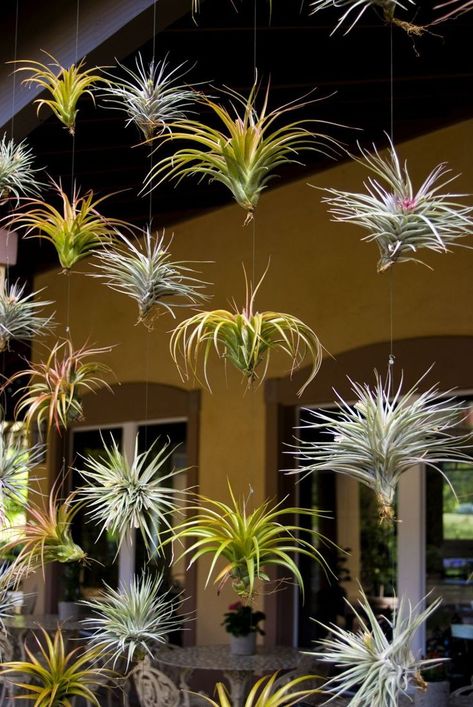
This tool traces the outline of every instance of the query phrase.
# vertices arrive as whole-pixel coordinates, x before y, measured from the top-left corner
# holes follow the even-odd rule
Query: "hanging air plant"
[[[29,447],[20,436],[10,433],[4,421],[0,425],[0,527],[5,523],[5,505],[7,501],[12,501],[20,505],[25,505],[26,480],[31,481],[30,473],[43,459],[45,447],[40,443]]]
[[[197,378],[199,357],[202,353],[204,381],[210,389],[207,372],[208,357],[212,349],[216,352],[217,356],[229,362],[244,374],[250,386],[256,382],[264,379],[268,368],[271,352],[278,350],[288,355],[292,360],[291,372],[300,367],[307,357],[312,361],[312,367],[308,379],[298,392],[299,396],[316,375],[322,362],[323,348],[313,330],[297,318],[289,314],[268,311],[260,313],[254,311],[255,297],[266,273],[253,290],[248,283],[245,272],[246,290],[246,303],[241,312],[235,307],[235,311],[219,310],[201,312],[181,322],[172,333],[170,344],[171,355],[183,377],[188,378],[190,373]],[[184,368],[180,368],[180,359],[184,359]],[[262,372],[258,373],[259,366],[263,367]]]
[[[433,25],[454,19],[465,13],[473,10],[473,0],[448,0],[433,7],[434,11],[441,10],[441,14],[434,19],[430,24]]]
[[[38,316],[39,311],[44,307],[50,305],[52,301],[34,301],[33,298],[39,294],[42,290],[23,296],[26,285],[20,286],[18,282],[11,284],[4,280],[2,291],[0,293],[0,351],[8,349],[11,340],[31,340],[37,336],[49,333],[54,326],[53,316],[45,317]]]
[[[61,211],[39,199],[31,199],[26,204],[26,210],[15,213],[7,219],[7,225],[23,230],[26,236],[34,236],[51,242],[56,249],[63,270],[70,270],[77,262],[91,254],[97,248],[110,240],[117,226],[127,226],[121,220],[106,218],[97,211],[98,205],[108,197],[106,196],[94,200],[94,192],[90,190],[80,197],[79,191],[75,188],[71,201],[59,184],[53,183],[56,191],[62,203]]]
[[[442,663],[442,659],[434,659],[424,660],[415,658],[411,648],[413,636],[439,606],[441,599],[436,600],[426,609],[422,610],[425,598],[414,607],[405,598],[401,598],[392,620],[376,617],[366,595],[361,591],[360,609],[355,608],[346,600],[347,604],[360,627],[356,633],[337,626],[320,624],[331,635],[319,642],[321,650],[313,653],[314,658],[323,662],[327,662],[337,667],[337,674],[324,683],[324,691],[330,692],[332,701],[351,690],[355,690],[356,694],[350,701],[350,707],[397,707],[400,699],[409,689],[414,687],[425,689],[427,685],[420,672],[437,666]],[[390,638],[385,634],[393,634]]]
[[[135,244],[122,234],[118,234],[121,241],[120,245],[100,249],[96,253],[99,263],[95,266],[102,272],[94,276],[105,279],[108,286],[116,291],[126,294],[137,302],[139,311],[138,323],[142,322],[150,331],[161,307],[174,316],[174,308],[206,300],[206,296],[200,291],[206,284],[190,276],[194,272],[186,261],[173,261],[169,248],[170,244],[164,243],[164,233],[153,235],[149,226],[144,233],[144,240]]]
[[[304,464],[295,473],[307,473],[328,470],[347,475],[361,482],[373,490],[378,500],[381,521],[393,521],[393,504],[398,483],[402,474],[417,464],[424,464],[435,469],[442,463],[471,461],[471,457],[463,451],[471,444],[471,435],[460,436],[454,433],[465,413],[464,403],[443,397],[435,385],[424,392],[418,391],[422,378],[406,393],[402,393],[402,377],[397,389],[393,389],[392,375],[389,371],[385,383],[375,371],[376,383],[374,389],[366,384],[351,383],[356,402],[351,406],[338,396],[337,411],[332,413],[321,410],[306,410],[310,418],[303,423],[305,427],[323,432],[324,441],[308,441],[298,440],[299,446],[295,454]]]
[[[20,197],[29,196],[33,196],[39,193],[42,183],[37,179],[36,174],[41,170],[33,168],[33,153],[31,149],[27,147],[26,141],[22,141],[17,143],[12,139],[8,139],[5,133],[0,143],[0,200],[4,200],[13,197],[18,201]]]
[[[12,63],[22,64],[16,72],[27,72],[31,75],[21,82],[28,86],[33,86],[46,90],[52,98],[46,99],[38,99],[34,101],[38,106],[38,114],[43,106],[48,106],[68,130],[70,134],[74,136],[78,100],[84,95],[88,95],[94,100],[91,88],[99,82],[106,81],[101,76],[97,74],[98,66],[88,70],[83,69],[85,63],[84,59],[68,68],[64,68],[50,53],[44,52],[51,61],[48,65],[38,61],[28,60],[20,60]]]
[[[284,682],[281,685],[280,676],[278,672],[262,677],[254,684],[243,703],[242,707],[291,707],[298,704],[307,704],[305,699],[321,693],[321,691],[313,687],[314,682],[320,679],[312,675],[300,675]],[[219,682],[215,685],[216,700],[212,699],[203,693],[201,697],[214,707],[232,707],[232,700],[224,684]]]
[[[382,272],[398,262],[414,261],[421,262],[416,255],[423,249],[441,253],[449,252],[451,247],[460,245],[459,240],[472,233],[473,227],[472,207],[465,206],[457,201],[463,194],[442,193],[443,188],[454,180],[445,164],[440,164],[430,173],[416,193],[404,162],[402,166],[391,141],[388,157],[382,157],[375,148],[373,154],[360,148],[362,158],[354,158],[374,175],[365,183],[366,193],[360,194],[340,191],[332,188],[323,189],[329,195],[323,199],[335,221],[358,225],[368,231],[365,241],[375,241],[379,249],[378,272]]]
[[[31,378],[29,385],[20,389],[21,397],[16,405],[15,414],[23,417],[28,429],[35,419],[39,429],[46,422],[48,431],[54,425],[59,433],[62,428],[68,428],[71,423],[81,420],[83,416],[82,405],[80,397],[81,393],[95,390],[101,386],[110,387],[99,375],[109,373],[111,369],[103,363],[86,361],[91,357],[111,350],[107,348],[88,349],[84,346],[75,351],[69,339],[54,345],[45,363],[32,364],[31,368],[17,372],[8,380],[4,387],[25,376]]]
[[[105,445],[99,457],[83,457],[86,467],[77,469],[88,485],[79,489],[79,494],[87,506],[89,519],[101,527],[100,535],[107,530],[117,538],[119,548],[127,533],[135,528],[140,530],[145,545],[150,555],[162,551],[162,537],[168,535],[172,530],[172,524],[186,496],[187,491],[174,489],[170,483],[176,475],[187,470],[179,469],[166,472],[165,468],[176,448],[170,448],[169,441],[158,448],[155,443],[143,453],[138,453],[138,438],[137,436],[133,458],[130,463],[120,451],[116,442],[112,437],[110,446]]]
[[[313,519],[320,515],[313,509],[305,509],[281,507],[282,502],[273,505],[267,500],[249,512],[246,500],[237,501],[229,483],[230,505],[199,495],[198,504],[188,509],[193,515],[174,528],[174,539],[178,541],[191,541],[180,557],[190,556],[190,567],[203,556],[210,556],[212,560],[205,584],[206,588],[215,573],[214,582],[220,590],[226,582],[230,580],[234,591],[241,597],[250,600],[254,598],[258,582],[269,582],[268,569],[275,566],[280,567],[292,575],[303,593],[304,585],[295,557],[304,555],[324,565],[322,556],[312,543],[299,536],[307,531],[316,537],[316,532],[295,525],[291,519],[303,514]],[[216,574],[216,566],[220,559],[226,563]]]
[[[189,108],[196,100],[195,91],[181,80],[190,72],[185,67],[187,62],[182,63],[176,67],[170,68],[167,56],[162,60],[157,62],[152,61],[146,69],[141,54],[136,57],[136,71],[131,70],[118,62],[118,66],[125,72],[128,78],[123,80],[111,74],[103,95],[106,107],[125,112],[127,116],[126,125],[135,124],[148,141],[167,130],[172,122],[186,120]]]
[[[257,112],[256,105],[259,85],[255,82],[247,99],[233,90],[226,90],[231,107],[227,109],[206,96],[200,95],[198,99],[205,109],[211,112],[222,125],[221,129],[209,127],[198,121],[187,119],[172,125],[172,133],[159,144],[183,139],[188,145],[157,162],[150,171],[145,181],[145,187],[153,188],[167,180],[180,180],[188,176],[195,176],[203,180],[220,182],[230,190],[237,203],[247,212],[246,223],[252,219],[261,193],[274,176],[275,169],[282,165],[296,162],[297,155],[304,150],[333,151],[338,143],[332,138],[310,131],[306,125],[317,121],[298,120],[273,130],[273,124],[288,112],[302,108],[309,103],[289,103],[268,113],[269,83],[266,90],[261,111]]]
[[[106,592],[97,599],[80,602],[94,615],[83,620],[84,627],[93,633],[87,640],[93,645],[100,649],[105,659],[111,661],[114,668],[121,657],[125,659],[127,671],[131,662],[141,660],[147,655],[153,656],[156,649],[167,642],[170,633],[181,627],[186,616],[177,614],[184,600],[181,594],[176,595],[172,590],[163,591],[163,576],[152,577],[144,574],[139,578],[135,576],[131,582],[117,590],[106,585]]]
[[[342,15],[331,34],[335,33],[346,20],[351,22],[348,28],[345,32],[345,35],[349,33],[367,10],[370,8],[380,10],[385,23],[394,23],[413,33],[420,33],[422,28],[400,20],[396,20],[395,13],[398,9],[407,10],[406,6],[399,0],[312,0],[310,6],[312,15],[326,9],[346,7],[348,8]],[[415,0],[405,0],[405,2],[415,7]]]

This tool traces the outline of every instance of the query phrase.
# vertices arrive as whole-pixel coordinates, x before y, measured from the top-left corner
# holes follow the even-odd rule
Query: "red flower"
[[[242,602],[236,602],[234,603],[229,605],[228,608],[231,611],[238,611],[242,606]]]

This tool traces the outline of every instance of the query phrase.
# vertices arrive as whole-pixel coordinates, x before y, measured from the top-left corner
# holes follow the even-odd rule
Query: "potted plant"
[[[63,586],[62,599],[58,603],[58,614],[61,621],[69,619],[77,619],[79,612],[79,606],[77,602],[80,598],[80,567],[78,563],[70,563],[63,566]]]
[[[254,611],[250,605],[245,605],[241,602],[236,602],[228,606],[228,610],[224,615],[224,620],[222,624],[230,635],[230,652],[236,655],[251,655],[255,653],[256,649],[256,634],[265,635],[263,630],[258,626],[259,622],[265,619],[265,614],[260,611]]]

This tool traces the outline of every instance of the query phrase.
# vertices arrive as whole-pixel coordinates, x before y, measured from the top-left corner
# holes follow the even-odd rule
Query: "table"
[[[309,670],[314,660],[311,656],[305,655],[297,648],[287,647],[275,647],[268,649],[259,648],[256,654],[249,656],[240,656],[230,653],[229,645],[215,645],[211,646],[199,646],[183,648],[175,646],[162,647],[155,656],[156,661],[163,666],[169,666],[179,670],[179,686],[182,691],[189,691],[188,682],[194,670],[206,670],[221,671],[228,683],[231,700],[233,707],[240,707],[243,703],[250,680],[255,676],[260,676],[278,671]]]
[[[26,638],[28,633],[43,628],[49,633],[54,634],[59,625],[65,635],[77,633],[84,627],[78,620],[60,620],[58,615],[37,615],[27,614],[8,616],[3,619],[3,623],[12,639],[12,646],[14,654],[20,655],[22,661],[27,660],[24,648]]]

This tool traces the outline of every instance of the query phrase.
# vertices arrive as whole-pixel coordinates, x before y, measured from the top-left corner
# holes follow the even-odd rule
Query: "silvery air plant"
[[[25,141],[17,143],[12,139],[8,139],[5,133],[0,143],[0,201],[6,199],[13,197],[18,201],[22,196],[34,196],[38,194],[42,185],[37,179],[36,174],[39,170],[33,168],[33,155],[32,151],[27,145]]]
[[[163,590],[163,576],[152,577],[144,574],[139,578],[135,576],[131,583],[118,589],[113,589],[106,585],[106,590],[99,598],[81,602],[93,615],[83,621],[84,627],[91,632],[88,642],[102,649],[105,660],[115,668],[121,659],[126,660],[126,671],[132,661],[140,661],[147,655],[153,656],[153,652],[160,646],[167,643],[169,633],[181,627],[186,615],[177,615],[184,599],[181,594],[176,595],[172,590]]]
[[[7,429],[5,422],[0,422],[0,528],[5,524],[6,503],[13,502],[24,506],[26,499],[26,479],[31,479],[30,472],[42,461],[44,452],[44,445],[40,444],[29,446],[21,436],[13,434]]]
[[[333,221],[359,225],[369,233],[363,240],[377,243],[379,250],[378,272],[384,271],[396,263],[410,261],[423,262],[417,258],[419,251],[427,249],[439,253],[449,252],[452,247],[460,245],[459,240],[471,234],[473,229],[472,208],[457,201],[467,195],[443,192],[444,188],[454,180],[444,162],[435,167],[416,192],[407,169],[407,163],[402,164],[391,141],[387,157],[381,156],[374,145],[372,154],[360,147],[361,158],[353,158],[371,173],[364,185],[366,193],[352,193],[330,188],[323,189],[327,195],[322,201],[328,204]]]
[[[54,325],[52,315],[48,317],[39,316],[41,309],[51,304],[51,301],[35,301],[34,299],[42,290],[24,296],[26,284],[21,285],[17,282],[9,284],[5,279],[0,295],[0,352],[8,348],[11,340],[31,340],[37,336],[49,333]]]
[[[369,8],[381,11],[384,22],[397,24],[413,31],[419,28],[399,20],[395,20],[395,13],[398,9],[407,10],[406,5],[398,0],[313,0],[310,4],[311,15],[323,10],[333,8],[347,8],[341,16],[331,34],[337,31],[346,21],[350,23],[347,30],[345,31],[345,35],[349,33]],[[406,3],[415,6],[414,0],[405,0]]]
[[[95,252],[98,262],[96,266],[101,272],[94,277],[103,278],[111,289],[127,295],[137,302],[139,311],[138,323],[143,323],[148,329],[152,329],[154,321],[161,311],[166,311],[174,315],[174,308],[202,302],[208,299],[201,291],[207,284],[191,276],[194,272],[186,261],[174,261],[169,250],[170,243],[165,243],[165,234],[153,234],[149,226],[143,233],[143,239],[134,243],[122,234],[118,232],[119,242]]]
[[[413,607],[409,601],[402,597],[392,619],[376,617],[362,590],[358,609],[354,607],[346,600],[359,625],[358,632],[349,631],[334,624],[328,625],[321,624],[330,634],[319,642],[320,650],[312,653],[318,660],[330,663],[337,667],[337,674],[324,684],[324,688],[332,697],[324,704],[328,704],[348,691],[355,691],[355,695],[349,702],[350,707],[397,707],[399,699],[414,688],[425,689],[427,685],[421,675],[421,671],[435,667],[442,661],[438,659],[421,660],[416,658],[411,649],[412,638],[419,628],[439,606],[442,599],[438,599],[425,609],[422,609],[425,599]],[[385,634],[392,634],[391,639]]]
[[[143,134],[145,140],[150,140],[169,128],[170,123],[187,118],[189,108],[195,101],[196,94],[192,87],[182,82],[183,77],[190,71],[184,62],[173,68],[169,64],[167,56],[162,60],[155,63],[153,59],[147,68],[140,53],[136,58],[136,71],[117,63],[127,77],[121,78],[111,75],[103,94],[105,107],[123,111],[127,116],[126,125],[135,124]]]
[[[300,441],[295,455],[303,464],[294,473],[309,473],[324,470],[332,470],[355,479],[372,489],[377,497],[381,522],[392,522],[394,515],[393,506],[397,485],[402,474],[417,464],[424,464],[441,472],[440,463],[471,461],[471,457],[463,451],[471,444],[471,434],[454,434],[466,412],[463,402],[442,395],[435,385],[421,393],[419,389],[422,378],[404,393],[402,376],[396,389],[393,384],[391,371],[385,381],[375,371],[375,385],[351,383],[356,403],[350,404],[337,395],[337,411],[305,410],[306,418],[302,426],[323,432],[324,441]]]
[[[117,536],[118,548],[129,531],[139,529],[146,547],[150,555],[162,550],[161,544],[163,537],[172,531],[172,520],[185,500],[187,491],[173,488],[172,478],[186,470],[179,469],[165,470],[174,450],[168,441],[158,446],[159,439],[146,451],[139,453],[137,436],[133,458],[130,462],[118,447],[116,442],[112,437],[109,447],[106,443],[100,457],[83,457],[84,467],[77,469],[87,485],[80,488],[79,495],[85,502],[88,509],[87,514],[90,520],[100,526],[100,535],[107,530]]]

